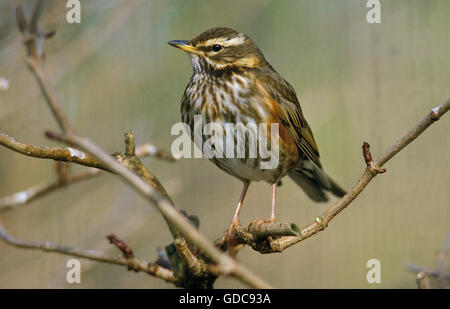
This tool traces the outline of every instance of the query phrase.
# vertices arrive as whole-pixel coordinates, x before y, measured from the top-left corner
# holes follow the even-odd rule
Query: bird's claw
[[[230,255],[234,256],[237,252],[236,248],[238,245],[237,241],[234,235],[235,234],[235,230],[241,226],[240,223],[239,219],[236,219],[234,217],[227,231],[222,238],[221,243],[221,247],[226,249]]]
[[[267,224],[272,224],[276,222],[276,219],[275,218],[271,218],[269,219],[265,219],[255,220],[251,222],[251,225],[257,226],[256,227],[261,225],[264,224],[269,223]]]

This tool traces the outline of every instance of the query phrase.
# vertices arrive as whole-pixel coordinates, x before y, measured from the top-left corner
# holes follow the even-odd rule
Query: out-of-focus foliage
[[[63,107],[77,131],[90,137],[112,152],[123,149],[123,133],[130,129],[135,131],[138,143],[148,141],[169,149],[174,137],[170,133],[171,126],[180,120],[180,98],[191,72],[187,56],[166,44],[171,39],[189,39],[210,27],[220,25],[232,27],[251,36],[272,64],[295,88],[319,146],[325,170],[349,189],[365,169],[360,147],[364,140],[371,143],[374,156],[383,151],[421,119],[429,110],[449,98],[450,75],[449,0],[382,1],[382,24],[368,24],[365,17],[368,10],[364,0],[332,1],[268,1],[138,1],[100,0],[82,1],[82,23],[66,24],[66,1],[51,0],[42,16],[42,28],[58,32],[46,47],[46,69]],[[415,277],[403,269],[403,262],[411,261],[432,267],[438,250],[450,225],[449,155],[450,149],[450,118],[446,116],[387,165],[388,172],[378,177],[357,200],[330,225],[328,230],[280,254],[259,255],[246,247],[237,258],[275,286],[285,288],[415,288]],[[170,235],[159,213],[113,176],[104,176],[60,190],[19,210],[0,215],[1,220],[14,236],[33,240],[44,239],[79,247],[115,252],[104,237],[111,231],[126,240],[137,256],[150,260],[156,259],[156,248],[170,242]],[[22,141],[39,145],[54,144],[43,137],[44,129],[55,129],[56,125],[23,59],[22,39],[15,25],[14,10],[20,2],[29,13],[32,1],[0,1],[0,75],[8,78],[11,87],[0,95],[0,130]],[[222,235],[229,223],[242,185],[204,159],[184,159],[174,164],[147,159],[148,166],[168,188],[177,206],[199,216],[201,230],[213,240]],[[11,248],[0,242],[0,287],[141,288],[172,287],[158,279],[126,271],[120,267],[82,261],[82,284],[72,286],[65,282],[67,257]],[[53,162],[24,157],[0,147],[0,197],[54,178]],[[332,203],[316,205],[289,179],[279,190],[277,216],[279,221],[292,221],[301,226],[311,221]],[[269,217],[271,186],[259,182],[251,186],[242,213],[242,222]],[[373,257],[381,261],[382,283],[371,285],[366,282],[366,262]],[[216,287],[241,287],[235,280],[219,279]]]

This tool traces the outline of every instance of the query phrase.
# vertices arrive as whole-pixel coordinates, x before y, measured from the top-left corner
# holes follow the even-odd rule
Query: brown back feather
[[[296,95],[294,88],[270,66],[270,67],[261,70],[261,79],[274,100],[280,104],[281,115],[280,116],[282,123],[290,133],[298,147],[304,155],[319,167],[321,167],[319,151],[311,130],[304,116]]]

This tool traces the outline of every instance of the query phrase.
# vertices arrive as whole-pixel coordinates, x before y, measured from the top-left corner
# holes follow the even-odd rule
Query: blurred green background
[[[296,89],[305,114],[314,132],[326,171],[348,189],[355,183],[365,168],[360,147],[364,140],[372,144],[372,153],[377,156],[414,125],[432,108],[449,98],[450,80],[450,1],[423,0],[382,1],[381,24],[368,24],[366,0],[244,1],[154,1],[96,0],[82,1],[82,24],[67,24],[65,1],[53,0],[49,2],[40,21],[43,29],[56,29],[57,35],[46,44],[46,70],[64,109],[79,133],[90,137],[110,152],[123,151],[123,134],[132,128],[135,132],[138,144],[148,141],[168,150],[175,137],[170,135],[171,126],[180,120],[180,99],[192,71],[187,55],[167,45],[168,40],[191,38],[210,27],[220,25],[234,28],[251,36],[270,62]],[[431,268],[436,266],[436,255],[450,227],[449,188],[450,116],[446,116],[386,165],[388,172],[376,178],[353,204],[332,222],[327,230],[279,254],[262,255],[245,247],[238,256],[239,260],[278,288],[415,288],[415,276],[404,269],[404,262],[411,261]],[[26,207],[0,215],[0,219],[14,237],[31,240],[48,240],[85,249],[95,249],[120,254],[104,238],[113,231],[132,247],[137,257],[152,261],[157,258],[156,249],[172,242],[167,227],[158,212],[115,177],[107,175],[65,188],[35,201]],[[21,36],[15,24],[15,6],[22,3],[28,13],[33,1],[1,0],[0,5],[0,74],[9,80],[10,88],[0,95],[0,130],[24,142],[39,145],[56,145],[43,136],[44,129],[58,129],[33,78],[26,68]],[[241,189],[240,182],[224,173],[205,159],[183,159],[175,164],[146,158],[148,167],[166,186],[177,207],[199,216],[202,230],[212,241],[221,236],[229,224]],[[70,285],[65,281],[67,256],[13,248],[0,241],[0,288],[172,288],[169,284],[145,274],[128,272],[124,268],[82,260],[82,284]],[[25,157],[1,147],[0,152],[0,197],[55,178],[53,161]],[[290,180],[286,179],[277,196],[277,220],[296,222],[300,227],[311,222],[334,202],[316,205]],[[242,222],[269,217],[272,190],[267,183],[255,183],[250,188],[241,216]],[[368,284],[366,262],[373,257],[381,261],[381,284]],[[244,287],[236,280],[220,278],[215,285],[220,288]]]

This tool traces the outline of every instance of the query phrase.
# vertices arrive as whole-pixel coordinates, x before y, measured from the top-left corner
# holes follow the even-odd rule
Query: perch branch
[[[253,242],[247,243],[256,250],[262,253],[267,253],[280,252],[310,237],[323,230],[328,226],[329,222],[348,206],[366,187],[373,178],[378,174],[387,171],[381,167],[414,140],[432,124],[443,116],[450,108],[450,98],[446,102],[434,108],[413,128],[405,135],[398,140],[390,147],[376,160],[372,160],[369,143],[363,143],[363,155],[367,166],[365,171],[362,176],[349,192],[337,202],[324,212],[321,216],[316,218],[315,221],[304,227],[300,231],[299,236],[293,236],[277,237],[269,239],[264,239],[256,244]],[[235,237],[239,239],[246,239],[245,233],[248,228],[235,229]]]

